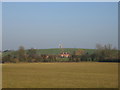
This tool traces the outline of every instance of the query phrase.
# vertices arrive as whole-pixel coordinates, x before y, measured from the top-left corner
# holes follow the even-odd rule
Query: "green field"
[[[51,49],[36,49],[37,53],[40,54],[52,54],[56,55],[57,53],[57,55],[61,53],[61,49],[59,48],[53,48]],[[65,53],[66,52],[67,52],[71,54],[75,51],[76,51],[81,48],[65,48],[63,49]],[[16,54],[18,52],[14,51],[11,51],[7,52],[3,52],[2,55],[4,56],[10,54]],[[90,54],[94,52],[96,50],[94,49],[81,49],[86,51],[84,52],[88,52]],[[27,50],[26,51],[27,53]]]
[[[89,62],[83,62],[79,63],[20,63],[16,64],[8,63],[2,65],[3,73],[3,78],[2,82],[3,84],[3,88],[117,88],[118,86],[118,64],[116,63],[107,63]]]

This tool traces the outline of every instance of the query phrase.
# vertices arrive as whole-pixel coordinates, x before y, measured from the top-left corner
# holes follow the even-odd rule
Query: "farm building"
[[[60,57],[65,58],[63,57],[67,58],[71,55],[70,54],[66,52],[62,52],[64,53],[60,53]]]

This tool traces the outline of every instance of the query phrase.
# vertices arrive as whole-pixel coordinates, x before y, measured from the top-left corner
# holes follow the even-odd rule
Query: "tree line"
[[[115,48],[114,47],[113,49],[111,44],[106,45],[102,45],[98,44],[97,43],[95,51],[92,53],[85,52],[84,50],[79,49],[76,51],[73,52],[73,54],[72,52],[68,58],[61,58],[60,55],[40,54],[38,54],[37,49],[32,48],[27,50],[24,50],[26,49],[22,46],[19,47],[19,49],[6,55],[2,56],[2,62],[4,63],[8,62],[9,64],[9,62],[13,63],[24,62],[77,62],[86,61],[101,62],[119,62],[120,60],[120,51]]]
[[[120,51],[115,48],[114,47],[113,49],[111,44],[103,45],[97,44],[96,47],[95,51],[91,54],[88,53],[88,52],[81,55],[77,54],[79,55],[73,54],[70,59],[72,62],[74,60],[78,62],[81,61],[90,61],[105,62],[120,62]],[[78,52],[77,50],[76,52]]]

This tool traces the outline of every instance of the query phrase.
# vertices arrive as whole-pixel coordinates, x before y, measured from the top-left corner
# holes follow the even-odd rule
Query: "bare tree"
[[[25,56],[25,50],[23,46],[20,46],[18,52],[18,59],[23,62],[27,61],[24,59],[26,59]]]

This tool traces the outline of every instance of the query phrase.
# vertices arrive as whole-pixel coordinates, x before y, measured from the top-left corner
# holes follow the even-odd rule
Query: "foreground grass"
[[[9,64],[3,64],[3,78],[2,82],[3,84],[3,88],[117,88],[118,86],[118,73],[117,75],[118,69],[118,64],[116,63],[105,63],[84,62],[80,63],[27,63]]]

